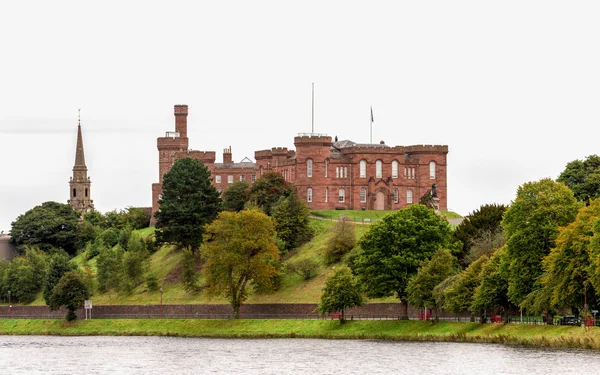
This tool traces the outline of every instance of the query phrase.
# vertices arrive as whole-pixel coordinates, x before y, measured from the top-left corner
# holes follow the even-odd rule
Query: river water
[[[581,350],[551,350],[486,344],[402,342],[355,340],[273,339],[217,339],[150,337],[63,337],[41,336],[0,336],[0,374],[249,374],[425,374],[429,375],[442,374],[595,374],[600,372],[600,353]]]

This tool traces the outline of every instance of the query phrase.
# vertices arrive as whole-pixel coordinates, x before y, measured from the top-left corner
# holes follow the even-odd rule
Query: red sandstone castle
[[[216,163],[216,153],[212,151],[202,151],[190,150],[188,146],[187,127],[188,105],[174,105],[175,130],[156,140],[159,153],[159,182],[152,185],[152,214],[158,210],[158,200],[162,190],[162,179],[177,159],[188,157],[199,159],[207,166],[213,177],[213,184],[219,191],[223,191],[236,181],[246,181],[252,183],[268,170],[278,172],[288,181],[295,185],[297,193],[311,209],[348,209],[393,210],[415,203],[436,184],[440,210],[447,210],[447,180],[446,173],[448,145],[389,146],[385,144],[360,144],[347,140],[332,142],[332,137],[322,134],[300,134],[294,138],[295,151],[280,147],[255,152],[256,164],[247,158],[237,163],[233,162],[231,148],[224,149],[222,163]]]

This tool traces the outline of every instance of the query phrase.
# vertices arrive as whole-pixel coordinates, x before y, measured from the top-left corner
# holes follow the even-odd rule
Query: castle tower
[[[91,183],[90,179],[87,175],[87,168],[85,162],[84,150],[80,120],[80,116],[78,116],[78,127],[76,153],[75,164],[73,168],[73,175],[70,179],[69,186],[70,184],[69,203],[74,210],[84,213],[93,208],[93,200],[91,200]]]

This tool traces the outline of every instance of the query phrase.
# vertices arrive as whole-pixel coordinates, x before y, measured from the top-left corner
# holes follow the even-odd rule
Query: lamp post
[[[11,308],[12,308],[11,303],[11,292],[12,291],[8,290],[8,301],[9,307],[8,305],[9,318],[12,317],[12,313]]]
[[[587,290],[588,282],[586,279],[583,283],[584,287],[584,327],[587,327],[587,311],[588,307],[587,302]]]
[[[160,288],[160,312],[161,318],[164,318],[163,311],[163,288]]]

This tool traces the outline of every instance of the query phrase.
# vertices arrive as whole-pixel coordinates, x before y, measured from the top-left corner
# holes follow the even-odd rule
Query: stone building
[[[9,261],[13,259],[13,258],[16,254],[16,248],[10,241],[10,236],[6,234],[2,233],[0,233],[0,262],[3,261]]]
[[[187,135],[188,105],[175,105],[175,132],[170,131],[163,137],[156,139],[159,155],[159,182],[152,185],[152,213],[158,211],[158,202],[161,192],[163,175],[170,170],[175,160],[185,157],[200,159],[210,170],[214,186],[222,192],[235,181],[247,181],[251,183],[268,171],[278,172],[288,181],[295,185],[297,193],[311,209],[342,209],[395,210],[417,202],[436,184],[439,210],[447,210],[447,161],[448,145],[438,145],[388,146],[383,141],[378,144],[361,144],[346,140],[338,141],[325,134],[300,134],[294,138],[295,151],[281,146],[255,152],[255,163],[246,158],[238,163],[233,162],[231,147],[224,149],[222,163],[216,163],[216,153],[212,151],[200,151],[190,150]]]
[[[78,126],[76,152],[75,163],[73,169],[73,175],[70,179],[69,185],[70,187],[69,197],[70,195],[69,203],[74,210],[84,213],[94,208],[93,201],[91,198],[91,181],[87,174],[87,167],[85,161],[82,133],[80,119],[78,119]]]

